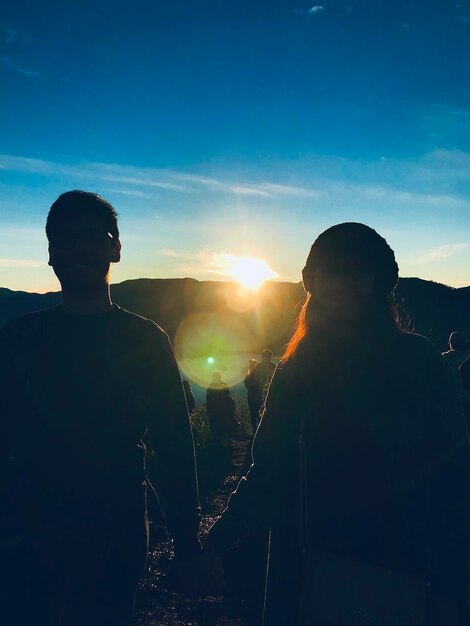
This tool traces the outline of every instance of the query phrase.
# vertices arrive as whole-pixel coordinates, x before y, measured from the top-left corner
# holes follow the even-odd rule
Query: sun
[[[254,290],[258,289],[266,280],[278,277],[277,273],[269,267],[265,260],[253,257],[239,257],[234,262],[229,272],[241,285],[247,289]]]

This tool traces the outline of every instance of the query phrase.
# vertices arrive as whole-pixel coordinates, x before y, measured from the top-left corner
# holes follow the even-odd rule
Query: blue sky
[[[393,2],[374,0],[308,2],[219,0],[186,2],[109,0],[53,2],[10,2],[0,10],[0,286],[31,291],[57,289],[57,283],[48,267],[43,227],[49,204],[65,189],[80,188],[99,192],[115,204],[121,219],[124,261],[112,270],[115,283],[129,278],[191,276],[201,279],[227,279],[226,260],[242,255],[262,256],[281,279],[297,281],[311,242],[325,227],[340,221],[363,221],[378,229],[395,249],[403,276],[417,276],[457,286],[470,285],[470,2],[453,0]]]

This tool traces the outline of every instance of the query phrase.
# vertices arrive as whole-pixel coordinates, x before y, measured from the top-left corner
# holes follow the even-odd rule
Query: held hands
[[[190,598],[196,598],[211,595],[219,595],[223,594],[225,587],[224,577],[221,562],[220,555],[216,552],[210,549],[205,549],[199,556],[189,559],[180,561],[176,564],[178,588],[181,595]]]

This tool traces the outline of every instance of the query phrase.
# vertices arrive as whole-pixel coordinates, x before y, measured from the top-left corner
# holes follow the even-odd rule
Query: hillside
[[[139,279],[126,281],[112,286],[112,299],[125,308],[155,320],[168,332],[174,342],[177,338],[178,329],[193,330],[205,325],[217,332],[225,329],[225,349],[248,352],[258,352],[265,346],[271,347],[275,352],[279,352],[288,339],[297,310],[297,304],[303,292],[301,284],[268,282],[255,294],[247,296],[239,293],[239,287],[234,283],[199,281],[189,278],[179,279]],[[395,297],[401,310],[406,310],[409,316],[409,327],[431,339],[441,350],[445,349],[448,336],[454,330],[462,330],[470,333],[470,287],[455,289],[441,284],[414,278],[402,278],[399,283]],[[32,311],[48,308],[59,302],[60,294],[56,292],[41,294],[12,291],[0,287],[0,325],[13,318]],[[237,345],[230,345],[231,340],[236,341]]]

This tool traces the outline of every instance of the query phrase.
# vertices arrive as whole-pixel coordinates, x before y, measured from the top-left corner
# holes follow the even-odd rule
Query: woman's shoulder
[[[301,378],[301,374],[305,371],[305,367],[301,366],[298,360],[294,357],[287,360],[279,362],[275,367],[271,381],[270,387],[284,388],[288,387],[292,384],[298,384]]]
[[[424,336],[416,333],[410,333],[400,332],[395,343],[395,349],[398,360],[402,367],[406,370],[412,370],[424,372],[433,372],[438,373],[448,367],[442,354],[431,340]]]
[[[430,356],[436,356],[440,357],[441,353],[431,340],[424,336],[416,333],[406,332],[401,331],[397,335],[397,345],[408,352],[413,353],[419,356],[429,357]]]
[[[278,379],[284,379],[292,370],[292,366],[293,358],[285,361],[281,360],[275,367],[272,379],[273,381],[275,376]]]

